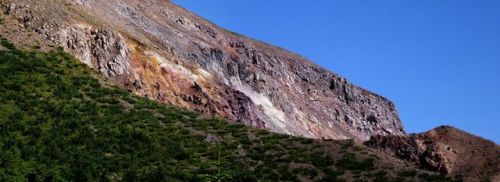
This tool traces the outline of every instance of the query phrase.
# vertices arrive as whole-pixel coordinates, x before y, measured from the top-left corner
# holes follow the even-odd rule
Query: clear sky
[[[338,73],[356,84],[387,97],[396,103],[407,132],[422,132],[440,125],[451,125],[491,140],[500,143],[500,1],[496,0],[309,0],[173,0],[178,4],[225,28],[293,51],[334,72]]]

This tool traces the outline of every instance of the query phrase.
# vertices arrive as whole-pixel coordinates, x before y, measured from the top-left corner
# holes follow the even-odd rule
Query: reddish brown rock
[[[442,126],[425,133],[417,134],[406,136],[375,136],[365,143],[367,146],[387,152],[397,157],[411,162],[424,169],[435,171],[451,176],[461,176],[466,181],[495,180],[500,174],[500,147],[493,142],[474,136],[455,128],[447,126]]]
[[[352,138],[366,141],[372,135],[400,135],[405,133],[393,103],[385,98],[350,83],[345,79],[311,62],[300,56],[273,46],[229,32],[168,1],[162,0],[108,0],[104,1],[92,0],[55,0],[43,1],[15,0],[16,5],[29,5],[38,11],[32,11],[39,19],[30,23],[33,31],[43,39],[45,44],[61,46],[84,63],[101,72],[120,85],[139,95],[163,102],[209,114],[217,115],[233,121],[267,129],[276,132],[315,138],[342,139]],[[10,6],[13,0],[2,1],[7,12],[12,12]]]

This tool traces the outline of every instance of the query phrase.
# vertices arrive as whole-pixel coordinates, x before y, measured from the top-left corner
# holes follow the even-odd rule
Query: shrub
[[[413,177],[417,175],[417,171],[412,169],[413,170],[404,170],[399,172],[399,176],[402,177]]]
[[[374,166],[374,159],[372,158],[368,158],[361,161],[358,160],[355,154],[351,153],[347,153],[336,163],[337,165],[338,166],[344,169],[351,170],[356,170],[363,171],[372,170]]]

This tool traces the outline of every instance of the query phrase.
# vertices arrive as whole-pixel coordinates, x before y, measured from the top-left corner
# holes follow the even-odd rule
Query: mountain
[[[413,163],[421,168],[440,172],[445,175],[456,176],[462,176],[465,181],[474,181],[477,179],[496,181],[500,181],[500,147],[493,142],[484,139],[467,133],[461,130],[448,126],[442,126],[424,133],[405,136],[375,136],[365,143],[367,146],[385,151],[397,157]]]
[[[406,134],[394,104],[383,97],[350,83],[344,78],[325,69],[298,55],[223,29],[196,15],[166,0],[1,0],[0,5],[0,37],[4,37],[0,49],[0,181],[297,181],[498,181],[500,155],[496,144],[450,127],[441,127],[423,134]]]
[[[3,0],[5,24],[2,31],[16,30],[3,36],[21,45],[35,39],[39,41],[40,46],[60,46],[84,63],[107,76],[131,92],[157,101],[212,115],[220,116],[232,121],[281,133],[312,138],[368,140],[372,135],[403,135],[404,131],[394,104],[385,98],[350,83],[345,79],[315,64],[300,56],[273,46],[268,45],[225,30],[168,1],[162,0],[67,0],[32,1],[28,0]]]
[[[84,65],[61,49],[55,49],[48,52],[20,50],[3,38],[0,47],[0,181],[216,181],[241,182],[264,181],[400,181],[407,180],[430,181],[454,181],[453,179],[431,172],[416,169],[412,166],[402,161],[366,147],[352,140],[341,141],[327,140],[318,140],[273,133],[260,129],[251,128],[241,124],[232,124],[226,121],[159,103],[134,95],[114,85],[114,81],[108,79]]]

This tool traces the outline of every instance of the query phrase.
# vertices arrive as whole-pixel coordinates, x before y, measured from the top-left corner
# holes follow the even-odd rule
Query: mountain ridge
[[[233,34],[190,12],[168,1],[138,1],[134,0],[120,1],[96,1],[92,0],[78,1],[53,0],[38,8],[54,9],[57,14],[45,11],[21,10],[11,13],[27,17],[29,25],[24,29],[33,30],[53,46],[60,46],[86,64],[112,78],[132,92],[158,101],[183,107],[205,113],[221,116],[233,121],[282,133],[313,138],[342,139],[354,138],[361,140],[368,140],[370,136],[378,134],[404,134],[403,127],[394,104],[386,98],[350,83],[344,78],[327,70],[296,54],[255,40]],[[30,1],[17,1],[32,4],[37,4]],[[5,2],[4,6],[10,6],[11,2]],[[40,18],[35,20],[31,16]]]

